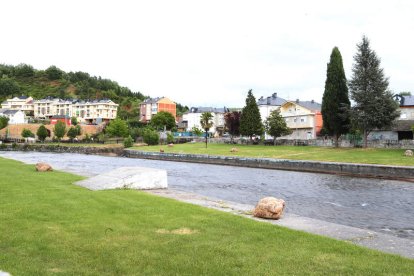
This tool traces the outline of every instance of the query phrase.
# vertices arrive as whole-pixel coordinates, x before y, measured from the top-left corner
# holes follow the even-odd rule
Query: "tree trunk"
[[[207,135],[207,131],[205,131],[205,137],[206,149],[207,147],[207,142],[208,144]]]
[[[367,139],[368,133],[366,129],[364,129],[364,135],[363,133],[364,139],[363,137],[364,141],[364,148],[367,148]]]
[[[276,137],[274,137],[273,140],[273,144],[275,147],[276,143]]]
[[[338,148],[339,146],[339,135],[337,134],[335,134],[335,148]]]

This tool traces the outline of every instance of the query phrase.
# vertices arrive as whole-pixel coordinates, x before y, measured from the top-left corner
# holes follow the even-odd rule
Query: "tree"
[[[206,149],[207,147],[208,137],[208,133],[209,129],[213,126],[213,122],[211,121],[213,116],[211,113],[212,112],[203,112],[201,115],[200,122],[201,126],[205,131],[205,135]]]
[[[34,68],[31,65],[25,64],[22,63],[14,67],[14,75],[18,77],[30,77],[34,76],[35,72]]]
[[[45,74],[46,73],[48,79],[51,80],[57,80],[62,78],[63,73],[64,72],[55,66],[53,65],[49,67],[45,70]]]
[[[78,122],[77,117],[71,117],[71,124],[75,126],[79,123]]]
[[[174,116],[170,113],[165,111],[161,111],[151,117],[151,124],[155,129],[160,130],[164,130],[164,126],[166,130],[170,130],[176,126],[175,120]]]
[[[9,118],[4,116],[0,116],[0,129],[4,129],[3,128],[7,127],[9,119]]]
[[[46,138],[49,134],[47,128],[43,125],[41,125],[38,129],[36,133],[36,134],[38,137],[40,141],[44,142]]]
[[[32,138],[36,137],[35,136],[33,132],[31,130],[24,128],[21,133],[21,136],[24,138],[34,137]]]
[[[106,133],[113,137],[126,137],[129,135],[128,126],[126,122],[124,120],[120,119],[114,119],[116,120],[112,120],[106,128]]]
[[[123,143],[125,148],[127,148],[132,147],[134,142],[133,138],[129,135],[128,137],[124,139]]]
[[[354,62],[352,70],[353,75],[349,85],[351,97],[355,104],[352,108],[352,122],[363,132],[364,147],[367,147],[367,138],[369,133],[374,129],[382,129],[390,126],[399,115],[397,102],[393,100],[391,92],[388,89],[388,79],[384,75],[383,69],[380,66],[380,60],[376,55],[375,51],[371,50],[368,38],[363,36],[362,42],[357,45],[357,52],[354,58]]]
[[[321,112],[323,119],[323,127],[328,134],[334,136],[335,142],[335,147],[339,146],[338,140],[341,135],[347,133],[350,128],[350,101],[348,95],[348,91],[347,82],[343,66],[342,57],[339,50],[336,46],[333,50],[330,57],[330,61],[327,66],[327,76],[325,84],[325,90],[323,95]]]
[[[12,95],[16,95],[20,93],[21,90],[19,86],[15,80],[7,78],[3,78],[5,79],[0,79],[0,98],[4,97],[4,98]]]
[[[143,130],[143,140],[146,144],[151,145],[157,145],[159,142],[159,137],[160,139],[158,132],[152,129],[148,129],[150,128]]]
[[[247,96],[246,101],[246,106],[242,110],[240,118],[240,132],[242,135],[249,136],[251,141],[253,135],[262,135],[264,129],[259,110],[254,96],[251,89],[250,89]]]
[[[54,135],[58,138],[58,142],[59,141],[63,138],[66,133],[66,124],[64,122],[60,121],[59,121],[55,124],[54,129]]]
[[[190,132],[194,135],[199,136],[203,135],[202,134],[202,130],[195,126],[194,125]]]
[[[291,134],[292,130],[287,126],[286,122],[282,116],[281,115],[279,110],[273,110],[265,121],[265,129],[267,133],[273,137],[273,141],[274,145],[276,142],[276,138],[279,137]]]
[[[241,112],[237,111],[232,111],[234,112],[228,112],[224,114],[225,125],[226,129],[231,136],[231,141],[233,141],[233,136],[241,135],[240,134],[240,122]]]
[[[75,140],[76,136],[78,136],[78,129],[75,127],[70,127],[68,131],[67,132],[67,136],[73,141],[74,138]]]

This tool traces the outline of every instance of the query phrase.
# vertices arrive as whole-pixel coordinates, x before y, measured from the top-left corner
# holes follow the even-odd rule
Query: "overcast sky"
[[[166,96],[174,101],[190,106],[243,107],[248,89],[252,89],[255,97],[268,96],[275,92],[281,97],[287,99],[314,100],[321,102],[326,75],[326,68],[332,48],[337,46],[342,54],[346,75],[349,80],[356,47],[364,34],[370,39],[372,48],[381,59],[385,73],[390,79],[390,89],[395,92],[414,90],[414,1],[275,1],[195,1],[127,1],[122,0],[104,1],[45,0],[27,1],[1,1],[0,10],[0,63],[16,65],[20,63],[30,64],[39,70],[54,65],[66,71],[81,71],[117,81],[121,85],[150,96]]]

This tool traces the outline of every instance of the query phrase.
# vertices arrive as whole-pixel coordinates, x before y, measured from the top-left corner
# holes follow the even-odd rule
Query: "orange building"
[[[151,121],[152,116],[162,111],[168,112],[171,113],[176,119],[176,103],[165,97],[160,97],[162,98],[152,98],[144,100],[140,105],[140,121],[143,122],[147,122]]]

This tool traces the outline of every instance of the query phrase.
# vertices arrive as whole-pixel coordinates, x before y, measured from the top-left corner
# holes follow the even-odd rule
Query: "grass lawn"
[[[252,145],[208,144],[207,150],[204,143],[187,143],[185,144],[177,144],[172,147],[162,146],[151,146],[133,147],[132,149],[138,150],[159,152],[161,147],[167,153],[177,153],[200,154],[218,155],[247,157],[270,158],[302,160],[308,160],[325,161],[340,162],[359,163],[376,164],[393,165],[414,166],[414,157],[404,157],[404,149],[380,149],[370,148],[366,149],[360,148],[335,148],[308,146],[274,146]],[[238,152],[233,153],[229,151],[234,147],[238,149]]]
[[[0,158],[0,270],[7,271],[15,275],[136,275],[140,274],[163,275],[262,275],[345,274],[406,275],[414,272],[414,260],[407,259],[355,246],[351,244],[276,226],[225,213],[150,195],[142,192],[129,190],[91,191],[71,184],[82,177],[62,172],[37,173],[32,165],[26,165],[16,161]]]

